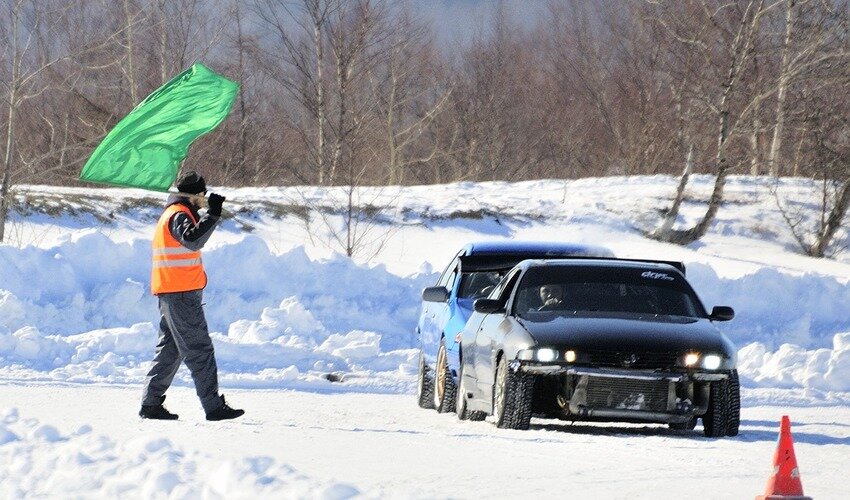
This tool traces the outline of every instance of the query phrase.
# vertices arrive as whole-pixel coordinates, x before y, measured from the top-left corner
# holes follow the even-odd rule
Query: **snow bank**
[[[784,343],[791,343],[810,348],[830,346],[834,334],[850,330],[850,317],[847,313],[847,306],[850,302],[850,287],[845,283],[829,276],[812,273],[793,275],[770,268],[764,268],[736,279],[719,278],[714,269],[706,265],[694,263],[686,265],[688,278],[709,310],[715,305],[732,305],[737,313],[734,320],[719,326],[739,347],[751,342],[761,342],[773,349]]]
[[[46,497],[113,498],[125,497],[129,493],[142,498],[292,498],[343,499],[360,495],[360,491],[349,485],[312,479],[301,474],[291,467],[268,457],[250,457],[227,459],[182,449],[166,438],[133,438],[120,442],[94,433],[88,424],[67,433],[32,418],[21,418],[16,408],[0,409],[0,464],[0,495],[4,498]]]
[[[410,373],[416,357],[414,328],[418,314],[419,290],[436,279],[431,274],[402,278],[388,272],[382,267],[363,268],[342,257],[320,262],[311,261],[300,247],[283,255],[273,255],[261,239],[249,235],[241,241],[204,253],[210,284],[205,293],[205,308],[214,340],[224,386],[277,387],[297,381],[328,385],[328,374],[348,373],[354,385],[370,385],[383,378],[384,389],[408,390],[413,382]],[[159,332],[156,299],[148,293],[149,246],[143,242],[117,243],[98,233],[88,233],[48,249],[0,247],[2,260],[12,264],[0,268],[0,368],[2,377],[87,382],[138,383],[145,374]],[[178,380],[191,385],[188,372],[181,371]],[[32,283],[55,283],[49,289]],[[378,378],[374,372],[388,372]]]
[[[770,352],[763,343],[750,343],[739,350],[739,370],[744,384],[766,387],[793,388],[801,387],[826,391],[850,391],[850,332],[834,335],[832,349],[823,349],[807,350],[795,344],[783,344],[776,352]]]
[[[435,279],[431,276],[402,278],[388,272],[381,266],[370,268],[358,266],[343,256],[321,262],[312,262],[301,247],[282,255],[274,255],[262,239],[249,235],[237,242],[205,252],[204,257],[209,280],[205,295],[207,321],[212,331],[226,331],[230,323],[243,318],[257,318],[266,308],[276,306],[283,298],[295,296],[325,328],[338,332],[347,332],[354,328],[373,331],[385,336],[385,348],[392,349],[411,345],[421,288]],[[101,233],[89,231],[50,248],[0,246],[0,323],[13,330],[31,325],[48,334],[68,335],[103,328],[121,327],[129,324],[154,321],[158,315],[155,297],[150,294],[150,242],[136,239],[131,243],[116,243]]]

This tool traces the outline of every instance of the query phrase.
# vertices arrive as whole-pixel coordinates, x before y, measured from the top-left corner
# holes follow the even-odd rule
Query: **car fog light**
[[[691,367],[697,364],[699,360],[700,357],[698,353],[687,353],[684,359],[684,362],[685,366]]]
[[[565,354],[565,361],[570,362],[575,362],[577,358],[576,352],[572,350],[568,350]]]
[[[554,361],[557,357],[558,353],[554,349],[550,349],[539,349],[537,352],[537,360],[544,362],[549,362]]]
[[[710,370],[715,370],[719,368],[721,364],[721,357],[717,355],[706,355],[703,360],[703,368]]]

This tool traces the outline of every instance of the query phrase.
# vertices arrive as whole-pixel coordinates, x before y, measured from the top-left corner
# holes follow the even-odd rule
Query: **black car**
[[[686,279],[682,263],[610,259],[569,259],[565,260],[525,260],[512,269],[487,298],[475,300],[473,313],[461,334],[460,357],[456,411],[460,419],[480,420],[492,414],[498,427],[528,429],[531,416],[571,420],[667,423],[673,429],[693,429],[701,418],[705,435],[711,437],[738,435],[740,403],[735,347],[712,323],[733,319],[732,308],[717,305],[709,314]]]

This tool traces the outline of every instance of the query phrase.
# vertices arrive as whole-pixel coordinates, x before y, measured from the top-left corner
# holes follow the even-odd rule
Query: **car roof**
[[[634,259],[600,258],[582,258],[584,259],[566,260],[527,259],[519,263],[517,267],[522,267],[526,268],[535,267],[567,266],[576,267],[617,268],[636,268],[650,270],[661,270],[668,271],[673,270],[685,275],[685,267],[683,263],[674,261]]]
[[[604,257],[614,257],[614,253],[607,248],[601,246],[566,242],[524,241],[494,241],[474,242],[466,245],[464,255],[499,255],[522,254],[558,255]]]

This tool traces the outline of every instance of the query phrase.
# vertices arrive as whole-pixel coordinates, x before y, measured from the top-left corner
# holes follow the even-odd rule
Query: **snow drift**
[[[327,373],[347,374],[354,385],[369,386],[376,390],[411,390],[414,371],[419,291],[436,280],[436,273],[399,277],[381,266],[365,267],[343,257],[312,261],[301,247],[276,256],[261,238],[249,235],[204,253],[211,284],[205,294],[207,317],[214,336],[223,384],[241,387],[272,387],[325,382]],[[0,335],[0,374],[5,377],[87,382],[137,383],[144,374],[157,334],[157,300],[148,293],[150,244],[143,240],[120,244],[97,232],[89,232],[48,248],[0,246]],[[803,387],[850,392],[850,349],[848,345],[850,288],[835,278],[815,274],[791,275],[768,267],[736,279],[721,278],[708,264],[688,264],[688,275],[706,305],[735,304],[737,318],[721,326],[741,349],[741,372],[745,385],[772,387]],[[188,374],[181,372],[184,382],[189,383]]]

